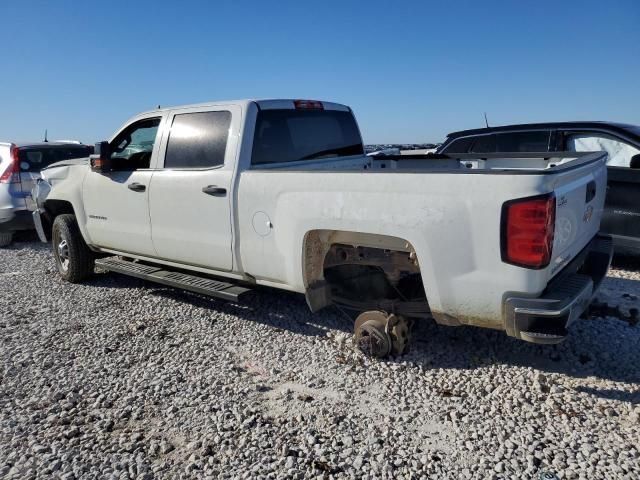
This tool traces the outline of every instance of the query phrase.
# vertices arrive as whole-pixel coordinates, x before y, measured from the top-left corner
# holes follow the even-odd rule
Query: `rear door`
[[[608,167],[608,188],[605,208],[601,224],[601,231],[633,241],[640,242],[640,169],[630,169],[631,157],[640,153],[640,146],[632,144],[628,141],[606,133],[590,131],[564,131],[564,146],[567,151],[606,151],[609,156],[607,163]]]
[[[151,183],[149,200],[153,243],[159,258],[185,264],[227,271],[232,269],[232,183],[240,129],[241,111],[240,106],[226,105],[218,108],[212,107],[175,110],[170,113],[167,124],[168,132],[163,141],[160,168],[155,172]]]

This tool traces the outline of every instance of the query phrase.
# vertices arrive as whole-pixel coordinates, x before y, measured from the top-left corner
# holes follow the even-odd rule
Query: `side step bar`
[[[168,270],[156,266],[139,263],[114,256],[95,260],[96,265],[106,270],[135,277],[157,283],[221,299],[237,302],[241,301],[251,290],[237,285],[205,277]]]

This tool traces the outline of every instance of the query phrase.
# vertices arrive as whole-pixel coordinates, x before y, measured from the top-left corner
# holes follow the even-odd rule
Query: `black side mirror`
[[[90,156],[91,170],[95,172],[101,173],[105,173],[111,171],[111,154],[109,142],[103,141],[95,144],[94,154]]]
[[[630,168],[635,169],[640,169],[640,154],[635,154],[637,155],[632,156],[630,162]]]

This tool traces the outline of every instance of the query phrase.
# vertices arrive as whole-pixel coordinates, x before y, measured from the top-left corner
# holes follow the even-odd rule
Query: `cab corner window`
[[[231,111],[210,111],[204,112],[178,114],[174,116],[167,144],[164,168],[209,168],[223,165],[231,120]]]
[[[151,157],[156,138],[157,133],[160,122],[160,118],[150,118],[133,123],[118,135],[111,143],[111,152],[112,170],[117,171],[131,171],[150,168]]]
[[[468,153],[469,149],[474,141],[474,137],[467,137],[452,141],[449,145],[445,147],[442,153],[447,154],[457,154],[455,153],[463,154]]]

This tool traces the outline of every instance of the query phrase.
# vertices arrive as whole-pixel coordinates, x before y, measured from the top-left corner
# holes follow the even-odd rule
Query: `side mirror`
[[[103,141],[95,144],[94,154],[90,156],[90,160],[91,170],[95,172],[101,173],[105,173],[111,171],[111,154],[109,142]]]
[[[640,154],[635,154],[637,155],[632,156],[630,162],[630,168],[635,169],[640,169]]]

